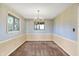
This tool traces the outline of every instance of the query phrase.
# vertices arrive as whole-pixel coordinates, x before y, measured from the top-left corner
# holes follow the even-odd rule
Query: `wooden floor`
[[[42,42],[38,41],[33,41],[35,42],[31,41],[27,41],[29,42],[26,42],[15,51],[9,56],[68,56],[68,54],[61,49],[56,43],[48,41],[49,42],[44,42],[40,41]]]

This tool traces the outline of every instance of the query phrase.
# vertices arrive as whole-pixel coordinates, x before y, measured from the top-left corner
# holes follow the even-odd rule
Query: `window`
[[[21,30],[20,29],[20,27],[19,24],[20,26],[19,22],[19,18],[16,17],[9,14],[8,15],[8,32],[17,31]]]
[[[45,28],[45,23],[43,22],[36,22],[34,23],[35,29],[36,30],[44,30]]]

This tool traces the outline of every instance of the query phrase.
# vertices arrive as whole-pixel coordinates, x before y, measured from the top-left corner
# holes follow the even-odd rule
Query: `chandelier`
[[[35,11],[37,12],[37,16],[33,19],[36,21],[42,21],[45,20],[41,17],[40,17],[39,13],[40,15],[40,10]]]
[[[40,17],[39,19],[39,14],[40,10],[37,10],[38,15],[37,18],[39,21]]]
[[[37,15],[34,19],[35,20],[40,20],[40,15],[39,17],[40,10],[38,10],[36,11]]]

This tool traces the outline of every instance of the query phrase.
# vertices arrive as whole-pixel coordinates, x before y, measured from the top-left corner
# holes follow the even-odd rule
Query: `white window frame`
[[[20,18],[9,13],[8,12],[7,21],[7,32],[10,33],[15,33],[20,32],[21,29],[20,28],[21,27],[20,24]],[[19,26],[19,30],[15,31],[16,30],[10,31],[9,32],[8,25],[8,17],[10,14],[11,16],[16,18],[19,19]]]
[[[45,22],[43,22],[43,23],[42,22],[34,22],[34,28],[35,30],[45,30]],[[41,28],[41,25],[44,25],[44,29]],[[42,23],[42,24],[41,24]]]

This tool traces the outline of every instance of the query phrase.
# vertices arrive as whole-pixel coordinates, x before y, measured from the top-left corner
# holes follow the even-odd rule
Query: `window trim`
[[[20,27],[21,27],[20,22],[20,18],[15,16],[10,13],[8,13],[7,18],[7,27],[6,25],[7,29],[7,33],[16,33],[20,32],[21,28]],[[9,31],[8,28],[8,16],[12,16],[14,19],[16,19],[14,18],[19,19],[19,29],[18,31],[12,30],[14,31]]]
[[[34,24],[34,30],[45,30],[45,22],[41,22],[37,21],[39,22],[35,21]],[[40,24],[41,26],[43,23],[44,25],[44,29],[40,29]],[[38,26],[39,24],[39,29],[35,28]],[[41,23],[42,23],[42,24],[41,24]],[[35,26],[36,26],[36,27],[35,27]]]

